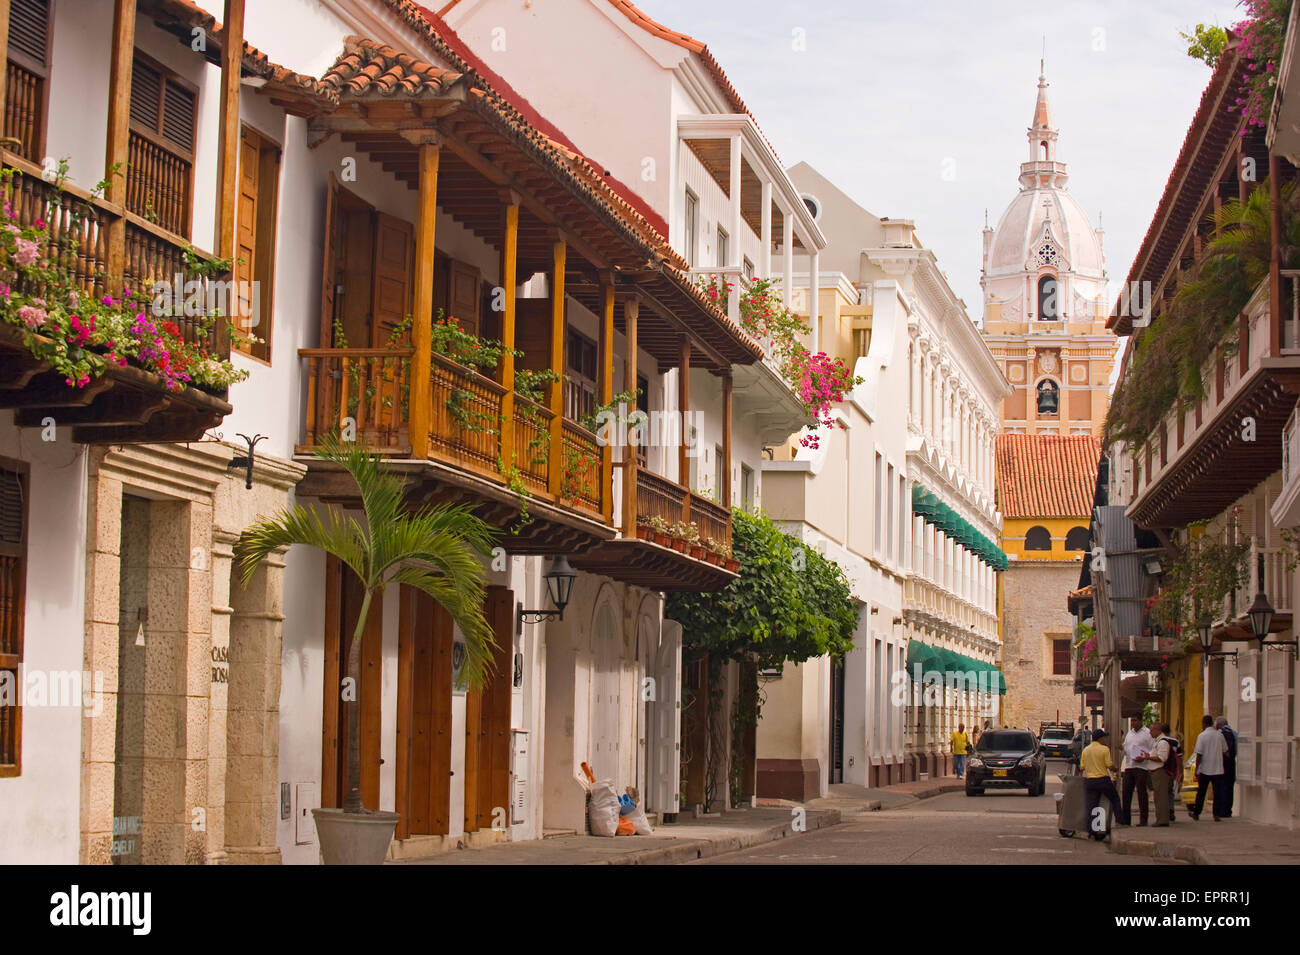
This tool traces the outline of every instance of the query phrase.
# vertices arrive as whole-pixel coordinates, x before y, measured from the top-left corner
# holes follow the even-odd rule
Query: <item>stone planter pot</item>
[[[384,862],[400,815],[394,812],[382,812],[347,813],[337,808],[315,808],[313,813],[324,865],[379,865]]]

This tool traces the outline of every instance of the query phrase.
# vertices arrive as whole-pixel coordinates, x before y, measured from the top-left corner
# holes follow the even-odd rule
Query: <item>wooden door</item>
[[[347,657],[362,601],[363,590],[359,577],[333,556],[327,558],[325,603],[326,607],[324,696],[323,700],[322,807],[341,807],[345,790],[347,734],[342,703]],[[363,637],[360,681],[359,686],[351,688],[360,704],[361,792],[363,804],[368,809],[378,809],[380,756],[382,640],[382,602],[372,601]]]
[[[401,815],[397,832],[399,839],[415,834],[449,834],[451,777],[452,621],[446,610],[423,592],[402,585],[399,624],[399,658],[395,810]]]
[[[496,644],[493,675],[484,688],[467,694],[465,809],[465,832],[492,827],[494,819],[504,813],[503,823],[509,825],[509,799],[511,707],[513,688],[513,642],[515,606],[513,592],[507,588],[493,585],[486,588],[485,611]]]
[[[380,212],[375,218],[373,250],[372,314],[370,347],[383,347],[389,340],[392,330],[411,313],[412,299],[414,243],[414,227],[411,223]]]

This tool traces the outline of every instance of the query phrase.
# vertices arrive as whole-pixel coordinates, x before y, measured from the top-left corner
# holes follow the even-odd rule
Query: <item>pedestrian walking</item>
[[[1173,818],[1174,807],[1172,801],[1174,781],[1180,776],[1180,756],[1176,740],[1169,733],[1169,724],[1158,722],[1152,725],[1151,730],[1154,740],[1154,746],[1152,751],[1153,761],[1159,764],[1159,768],[1149,771],[1154,791],[1156,820],[1153,826],[1160,827],[1168,826]]]
[[[1225,736],[1214,728],[1214,720],[1209,714],[1203,717],[1203,729],[1197,738],[1193,755],[1198,786],[1192,815],[1192,819],[1198,819],[1203,809],[1207,788],[1213,788],[1213,818],[1218,822],[1222,817],[1222,811],[1228,799],[1224,791],[1224,757],[1227,747]]]
[[[1092,741],[1082,752],[1080,761],[1084,776],[1087,799],[1087,816],[1092,837],[1100,841],[1106,837],[1107,827],[1103,809],[1101,815],[1097,814],[1101,798],[1104,794],[1109,800],[1113,810],[1119,817],[1117,822],[1126,825],[1127,821],[1112,777],[1115,771],[1109,748],[1106,744],[1107,731],[1103,728],[1092,733]]]
[[[1225,738],[1226,749],[1224,759],[1224,787],[1226,798],[1224,809],[1219,813],[1223,817],[1231,817],[1235,794],[1235,789],[1237,746],[1237,734],[1230,726],[1225,716],[1218,716],[1215,721],[1215,726]]]
[[[959,779],[964,778],[964,772],[966,755],[971,747],[971,743],[968,735],[965,731],[964,723],[959,723],[957,731],[951,734],[951,742],[956,774]]]
[[[1154,745],[1151,733],[1143,724],[1140,717],[1135,716],[1130,719],[1130,728],[1123,741],[1122,797],[1124,817],[1131,819],[1133,794],[1136,788],[1139,807],[1140,826],[1147,826],[1149,821],[1149,807],[1148,790],[1151,784],[1150,769],[1152,764],[1151,755]]]

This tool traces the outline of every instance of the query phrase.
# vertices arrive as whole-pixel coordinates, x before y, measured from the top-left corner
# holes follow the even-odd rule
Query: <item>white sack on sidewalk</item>
[[[589,827],[592,835],[597,836],[613,837],[616,835],[620,812],[619,800],[610,780],[605,779],[592,784],[590,792],[589,817]]]

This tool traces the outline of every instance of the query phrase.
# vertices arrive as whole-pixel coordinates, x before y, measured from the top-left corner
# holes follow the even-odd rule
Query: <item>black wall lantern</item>
[[[549,610],[525,610],[520,603],[517,612],[517,632],[521,632],[523,623],[536,623],[549,618],[563,619],[563,612],[571,597],[572,590],[577,574],[571,567],[564,555],[558,555],[553,559],[550,569],[544,576],[550,600],[555,609]]]
[[[1297,641],[1272,641],[1268,640],[1275,611],[1262,589],[1257,594],[1253,603],[1248,611],[1255,640],[1259,643],[1261,649],[1288,649],[1295,656],[1297,648]]]
[[[1210,658],[1231,658],[1236,664],[1238,652],[1212,651],[1213,639],[1213,628],[1209,617],[1201,617],[1197,624],[1197,631],[1202,650],[1203,660],[1203,666],[1207,665]]]

